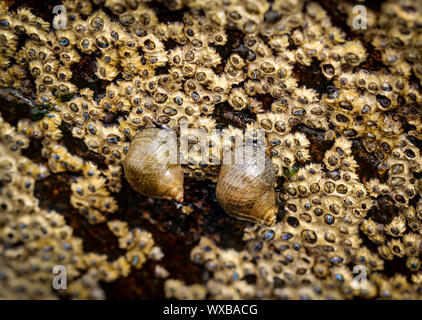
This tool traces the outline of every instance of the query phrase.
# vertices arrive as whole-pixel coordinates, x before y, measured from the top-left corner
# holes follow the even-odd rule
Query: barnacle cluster
[[[0,206],[1,210],[1,243],[0,276],[2,287],[0,299],[46,299],[57,298],[56,294],[50,289],[54,275],[52,271],[54,266],[61,265],[66,266],[66,276],[69,283],[67,295],[75,299],[104,299],[104,292],[98,284],[99,280],[109,282],[129,274],[132,268],[140,268],[147,258],[158,260],[162,258],[161,249],[155,245],[150,233],[138,228],[130,230],[125,222],[111,220],[106,224],[119,240],[119,246],[127,253],[113,261],[106,256],[91,252],[84,252],[82,239],[74,236],[72,227],[66,224],[65,218],[55,211],[41,209],[34,194],[35,182],[44,179],[53,171],[42,164],[37,164],[22,155],[22,149],[27,147],[28,137],[24,134],[25,130],[19,131],[0,118],[0,152],[1,180],[4,184],[1,190]],[[92,180],[79,179],[71,187],[79,189],[76,193],[89,192],[92,204],[97,200],[105,206],[108,198],[103,195],[105,177],[94,176]],[[96,217],[96,209],[87,204],[82,208],[87,208],[91,220]],[[72,197],[71,202],[75,207],[84,206],[82,197],[76,199]],[[25,121],[19,121],[18,127],[25,126]],[[99,191],[91,191],[96,185]]]
[[[164,281],[163,290],[166,298],[189,299],[216,298],[221,299],[275,298],[284,299],[421,298],[422,208],[422,143],[422,56],[422,9],[417,0],[386,1],[378,8],[366,8],[367,30],[354,30],[354,2],[347,1],[265,0],[178,0],[166,1],[130,0],[64,0],[63,5],[65,26],[38,17],[31,8],[0,5],[0,88],[29,105],[31,113],[20,112],[16,121],[7,121],[10,110],[0,109],[0,298],[106,298],[100,282],[112,282],[141,270],[149,260],[157,262],[166,258],[147,226],[127,222],[115,196],[126,188],[122,165],[130,143],[138,131],[151,125],[173,129],[179,136],[194,129],[205,135],[212,155],[232,147],[232,142],[249,132],[263,131],[266,150],[275,168],[279,214],[272,227],[243,223],[243,248],[229,248],[204,235],[191,251],[189,263],[202,265],[207,275],[203,283],[187,283],[156,263],[155,275]],[[114,256],[84,250],[83,240],[60,212],[40,206],[35,188],[50,176],[61,174],[69,176],[69,204],[91,225],[105,225],[117,241],[120,255]],[[193,134],[188,139],[187,154],[180,154],[185,176],[195,180],[217,180],[221,163],[204,160],[198,152],[203,146]],[[53,267],[62,264],[67,270],[68,290],[52,290]],[[214,129],[222,129],[230,140],[223,140],[212,134]],[[356,280],[356,268],[365,273],[364,285]],[[192,207],[184,203],[182,212],[194,215]],[[29,157],[37,145],[40,158]],[[330,14],[330,5],[336,7],[336,20]],[[77,141],[77,148],[67,142]]]

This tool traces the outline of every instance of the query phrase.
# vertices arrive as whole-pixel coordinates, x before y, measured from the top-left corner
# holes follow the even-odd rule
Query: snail
[[[273,226],[276,221],[276,214],[278,210],[276,203],[276,194],[273,186],[275,181],[275,171],[272,162],[262,149],[258,149],[258,147],[253,147],[255,153],[262,150],[262,159],[245,156],[243,157],[242,161],[233,161],[229,164],[222,164],[220,172],[217,180],[216,195],[218,201],[224,210],[230,215],[240,219],[269,226]],[[244,146],[239,148],[246,149]]]
[[[177,156],[177,140],[173,131],[168,129],[148,127],[143,129],[135,135],[131,143],[126,156],[123,162],[125,176],[132,188],[143,195],[154,198],[171,199],[181,202],[183,201],[183,186],[184,174],[180,165],[177,161],[171,161],[171,157]],[[173,144],[169,143],[169,137],[175,139]],[[176,151],[170,148],[176,147]]]

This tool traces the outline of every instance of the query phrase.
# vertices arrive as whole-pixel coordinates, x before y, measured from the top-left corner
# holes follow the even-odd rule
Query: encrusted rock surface
[[[0,299],[120,299],[176,298],[181,299],[230,299],[267,298],[286,299],[421,298],[422,205],[421,150],[422,8],[417,0],[362,2],[344,1],[260,0],[248,1],[226,0],[120,1],[108,0],[48,2],[10,0],[0,3],[0,275]],[[121,165],[134,134],[150,122],[179,131],[180,124],[209,133],[214,129],[224,129],[233,138],[242,136],[244,129],[264,129],[265,142],[276,172],[279,213],[273,228],[232,219],[220,207],[214,194],[220,165],[205,164],[192,152],[185,166],[184,203],[144,197],[133,190],[125,179]],[[68,289],[56,291],[51,288],[53,266],[64,265],[67,269]],[[363,4],[367,10],[367,30],[353,29],[354,5]],[[67,29],[55,29],[53,6],[65,5]],[[353,269],[357,265],[366,269],[366,288],[355,286]],[[220,142],[211,139],[212,148],[221,147]],[[198,147],[192,142],[190,152]]]

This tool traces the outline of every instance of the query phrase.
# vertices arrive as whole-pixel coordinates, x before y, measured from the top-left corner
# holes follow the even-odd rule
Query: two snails
[[[252,157],[246,157],[237,164],[235,160],[228,164],[223,164],[217,180],[216,197],[223,209],[230,215],[239,219],[271,226],[275,224],[278,209],[276,203],[276,194],[273,186],[275,181],[275,172],[272,162],[264,151],[261,163]],[[154,198],[172,199],[179,202],[183,201],[183,169],[179,163],[172,163],[168,162],[169,151],[166,141],[170,129],[154,128],[144,128],[134,137],[129,148],[123,164],[126,178],[134,190],[146,196]]]

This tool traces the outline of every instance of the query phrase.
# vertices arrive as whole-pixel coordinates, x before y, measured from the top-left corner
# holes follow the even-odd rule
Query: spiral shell
[[[258,165],[257,161],[250,157],[244,157],[242,161],[232,161],[231,164],[223,164],[217,180],[216,196],[218,201],[225,211],[230,215],[240,219],[269,226],[273,226],[276,221],[276,214],[278,210],[276,203],[276,194],[274,189],[275,175],[275,171],[272,163],[263,150],[265,158],[261,160],[266,163]]]
[[[166,137],[171,136],[172,130],[155,128],[145,128],[135,135],[132,141],[123,163],[126,178],[131,186],[135,190],[143,195],[154,198],[173,199],[179,202],[183,201],[183,185],[184,175],[180,164],[168,161],[170,151],[169,146],[166,142]]]

